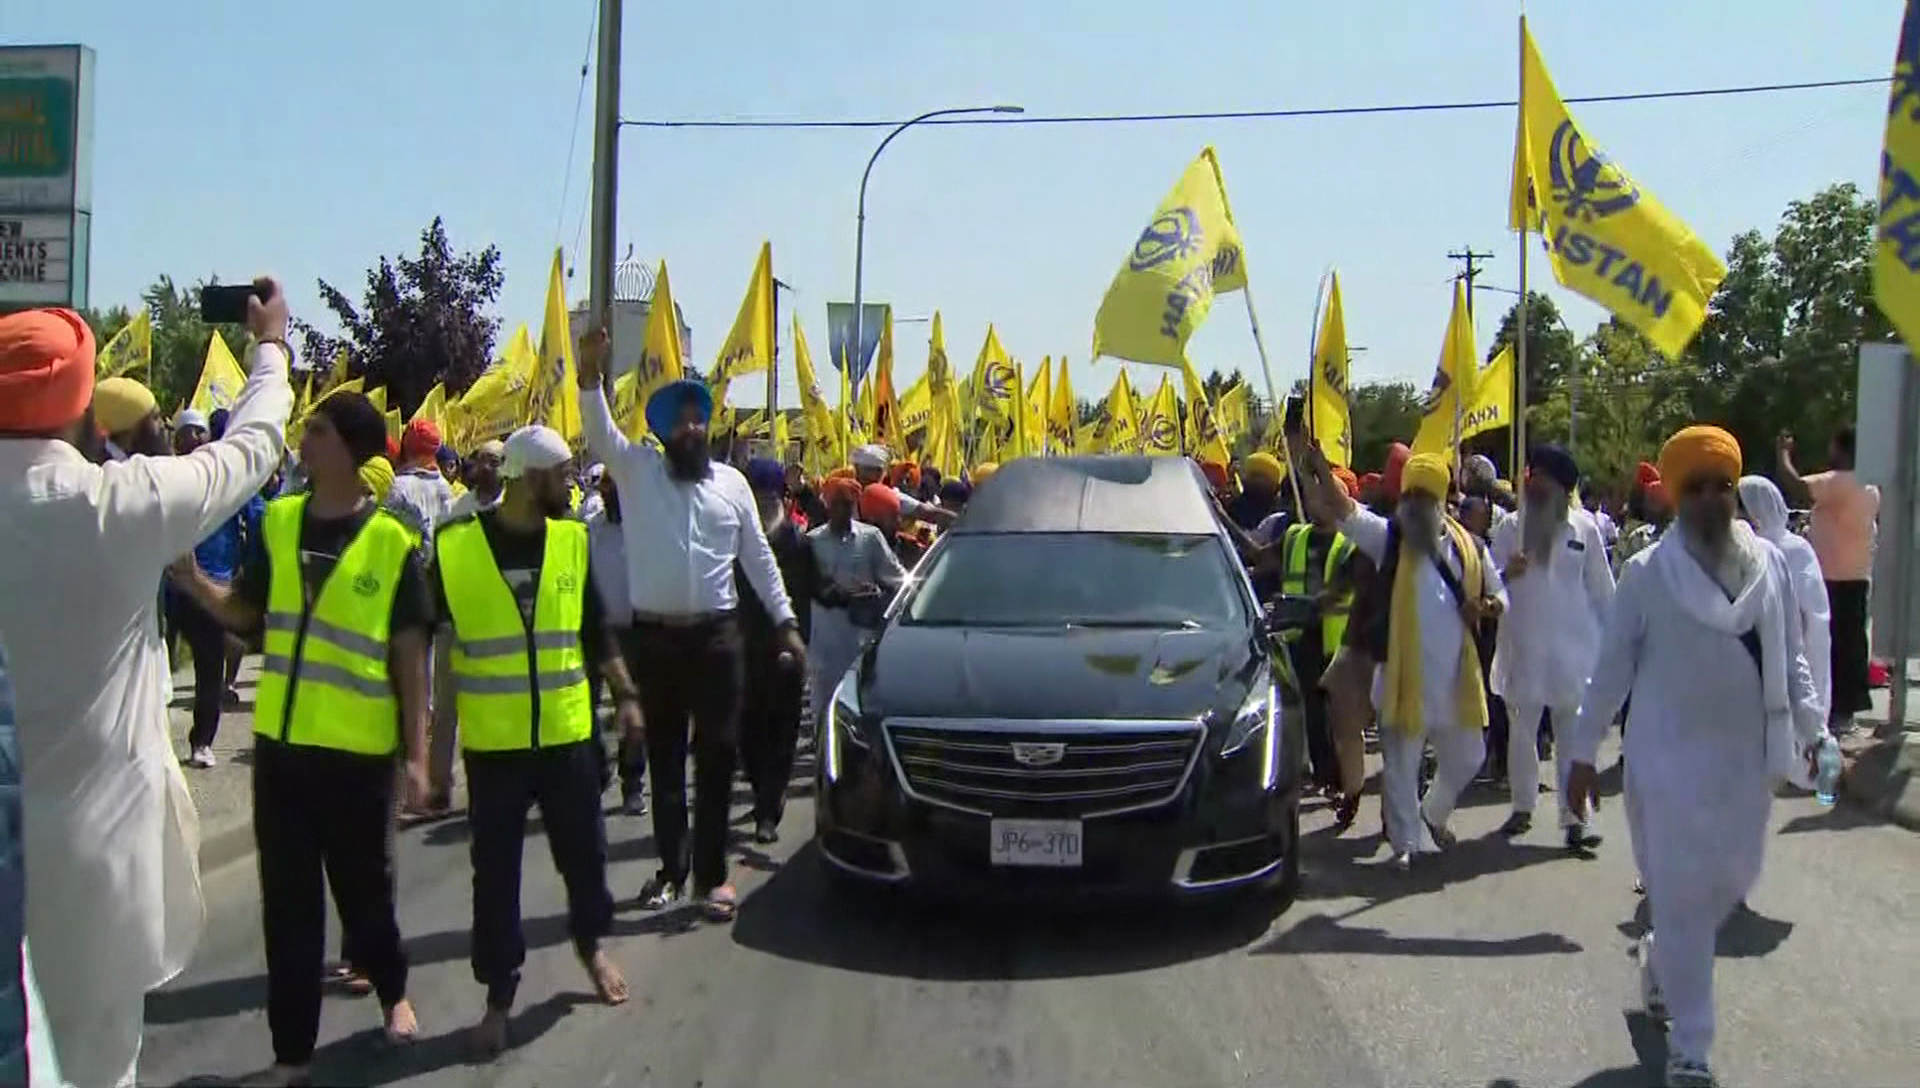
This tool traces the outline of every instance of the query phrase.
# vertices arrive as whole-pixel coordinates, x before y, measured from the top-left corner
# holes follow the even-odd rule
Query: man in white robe
[[[31,311],[0,318],[0,555],[0,637],[9,651],[25,779],[24,804],[28,891],[27,928],[59,1067],[69,1083],[86,1088],[134,1084],[147,993],[185,969],[205,915],[197,870],[198,820],[167,734],[168,663],[156,619],[157,589],[164,569],[237,512],[264,485],[280,462],[290,404],[285,293],[263,280],[268,302],[250,302],[248,381],[239,393],[225,437],[180,457],[135,456],[98,465],[87,459],[99,446],[90,408],[95,343],[83,319],[69,311]]]
[[[1557,735],[1572,727],[1599,647],[1600,630],[1615,587],[1601,532],[1591,516],[1570,501],[1579,477],[1573,457],[1561,447],[1543,444],[1530,452],[1520,515],[1498,524],[1492,535],[1492,554],[1508,590],[1509,606],[1501,621],[1491,671],[1491,691],[1505,699],[1510,723],[1506,755],[1513,810],[1500,832],[1510,838],[1529,831],[1539,791],[1539,761],[1535,736],[1544,709]],[[1584,850],[1599,845],[1599,837],[1574,818],[1565,802],[1566,747],[1557,744],[1556,788],[1560,790],[1560,820],[1569,850]]]
[[[1779,550],[1733,519],[1741,450],[1731,435],[1715,427],[1689,427],[1671,438],[1662,451],[1660,473],[1680,505],[1676,528],[1626,564],[1603,632],[1601,649],[1576,727],[1563,742],[1571,750],[1568,792],[1576,815],[1583,815],[1594,788],[1597,749],[1618,709],[1632,695],[1625,740],[1626,809],[1635,857],[1648,897],[1653,927],[1641,946],[1642,991],[1650,1014],[1671,1018],[1667,1084],[1693,1088],[1714,1083],[1707,1063],[1714,1033],[1712,979],[1716,931],[1756,882],[1762,862],[1774,781],[1806,762],[1823,724],[1802,647],[1786,564]]]

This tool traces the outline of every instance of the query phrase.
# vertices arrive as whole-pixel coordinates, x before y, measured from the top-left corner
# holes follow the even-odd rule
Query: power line
[[[932,119],[922,124],[995,125],[1037,125],[1143,123],[1233,120],[1257,120],[1414,113],[1462,112],[1517,108],[1518,100],[1492,100],[1286,109],[1176,113],[958,116]],[[1714,97],[1890,84],[1890,77],[1861,78],[1584,96],[1564,99],[1567,104],[1609,103]],[[621,126],[662,129],[868,129],[896,127],[899,120],[730,119],[621,119]]]
[[[587,39],[580,71],[580,77],[565,167],[560,204],[556,214],[555,241],[556,247],[560,244],[563,220],[570,191],[571,176],[589,68],[588,64],[597,30],[597,10],[590,10]]]

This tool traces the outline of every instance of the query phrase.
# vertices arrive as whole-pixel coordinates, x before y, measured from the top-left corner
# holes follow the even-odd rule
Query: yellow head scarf
[[[1417,587],[1422,565],[1437,561],[1402,538],[1389,607],[1389,621],[1383,715],[1386,725],[1406,735],[1419,735],[1426,727],[1422,704],[1420,604]],[[1487,702],[1477,646],[1469,631],[1462,639],[1455,684],[1456,724],[1463,728],[1485,729],[1488,723]],[[1446,543],[1461,562],[1460,586],[1467,600],[1478,600],[1488,592],[1479,541],[1451,517],[1442,520]],[[1417,490],[1444,502],[1452,478],[1446,459],[1438,454],[1424,453],[1409,459],[1402,475],[1403,494]]]
[[[394,470],[391,462],[383,455],[375,455],[362,463],[357,473],[362,484],[378,503],[384,503],[391,489],[394,479]]]
[[[996,472],[999,466],[997,462],[983,462],[973,468],[969,474],[971,485],[977,488]]]
[[[1742,474],[1743,466],[1742,452],[1738,442],[1728,431],[1712,425],[1693,425],[1680,430],[1663,445],[1659,458],[1659,478],[1674,496],[1684,491],[1690,478],[1706,471],[1724,476],[1728,481],[1737,481]]]
[[[1401,493],[1422,492],[1439,501],[1445,501],[1451,482],[1451,472],[1447,459],[1441,454],[1429,452],[1415,455],[1409,459],[1403,470],[1401,480]]]
[[[1242,478],[1260,479],[1277,486],[1284,479],[1285,470],[1280,460],[1270,453],[1263,450],[1253,453],[1244,459],[1242,466]]]

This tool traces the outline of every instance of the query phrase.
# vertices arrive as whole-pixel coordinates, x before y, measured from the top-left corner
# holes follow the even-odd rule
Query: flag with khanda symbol
[[[1906,5],[1896,54],[1883,149],[1879,195],[1879,218],[1872,274],[1875,299],[1910,349],[1920,353],[1920,6],[1911,0]]]
[[[1572,118],[1551,80],[1521,17],[1521,93],[1510,199],[1510,229],[1539,232],[1557,281],[1607,309],[1671,357],[1680,354],[1705,320],[1707,303],[1727,271],[1713,251],[1591,142]]]
[[[1189,166],[1140,235],[1104,297],[1095,319],[1092,354],[1173,367],[1182,367],[1187,341],[1208,314],[1215,294],[1243,289],[1247,285],[1246,263],[1213,147],[1206,147]]]

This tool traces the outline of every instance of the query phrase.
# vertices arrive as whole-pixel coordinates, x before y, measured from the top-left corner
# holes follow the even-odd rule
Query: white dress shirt
[[[1507,586],[1510,607],[1501,617],[1496,651],[1491,666],[1491,692],[1518,704],[1561,707],[1579,704],[1600,649],[1601,631],[1614,591],[1614,580],[1598,524],[1585,510],[1569,509],[1564,526],[1557,527],[1546,563],[1533,563]],[[1504,570],[1523,549],[1524,516],[1516,516],[1501,523],[1492,534],[1491,553],[1496,564]]]
[[[630,625],[633,611],[628,586],[628,573],[623,526],[609,519],[604,506],[586,519],[590,552],[590,570],[609,626],[625,628]]]
[[[794,622],[794,612],[758,514],[757,504],[745,477],[729,464],[713,463],[707,477],[689,482],[672,477],[663,453],[651,445],[629,441],[615,426],[602,389],[581,390],[582,421],[588,448],[614,478],[622,504],[629,594],[633,610],[643,615],[688,616],[733,610],[739,603],[732,573],[736,560],[777,625]]]

